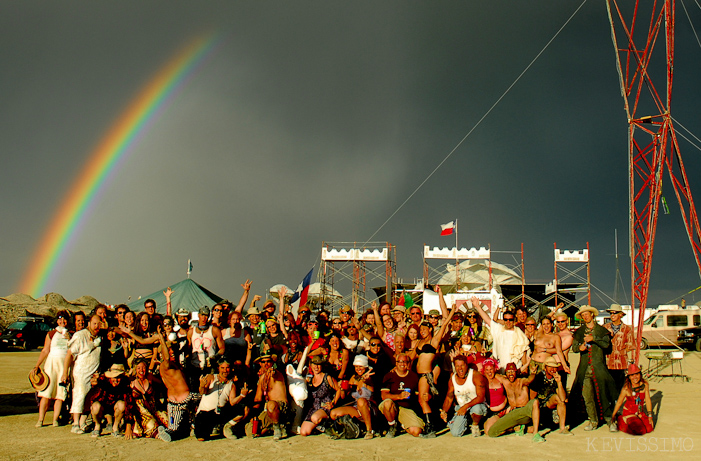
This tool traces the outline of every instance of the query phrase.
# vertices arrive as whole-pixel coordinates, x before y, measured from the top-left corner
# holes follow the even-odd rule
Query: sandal
[[[113,430],[115,431],[112,431],[112,436],[115,438],[122,438],[123,436],[123,434],[117,430]]]
[[[92,431],[90,435],[92,438],[96,438],[100,437],[101,433],[101,431],[97,429],[96,429]]]

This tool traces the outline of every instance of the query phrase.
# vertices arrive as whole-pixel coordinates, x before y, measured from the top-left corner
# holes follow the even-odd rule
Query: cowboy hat
[[[32,386],[37,392],[41,392],[45,390],[49,386],[50,382],[50,378],[44,371],[39,368],[36,368],[30,371],[28,378]]]
[[[610,308],[605,311],[609,313],[611,314],[614,313],[621,313],[623,312],[622,307],[618,304],[611,304]]]
[[[553,356],[549,357],[544,361],[544,366],[549,367],[559,368],[560,364]]]
[[[125,373],[125,369],[123,364],[114,364],[105,372],[105,376],[108,378],[115,378]]]
[[[580,307],[580,308],[575,315],[576,318],[581,319],[581,314],[584,312],[590,312],[594,316],[598,315],[599,313],[598,309],[588,305],[585,305]]]

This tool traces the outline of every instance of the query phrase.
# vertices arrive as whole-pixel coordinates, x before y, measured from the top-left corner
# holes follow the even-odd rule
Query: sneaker
[[[96,429],[92,431],[90,435],[92,438],[96,438],[100,437],[101,433],[101,430],[97,429]]]
[[[286,428],[287,427],[283,424],[280,425],[281,438],[287,438],[288,436]]]
[[[597,429],[598,424],[591,421],[589,421],[587,425],[584,429],[586,431],[593,431]]]
[[[234,427],[231,423],[227,423],[223,426],[222,430],[222,434],[223,434],[225,438],[235,440],[233,439],[238,439],[238,437],[234,432]]]
[[[617,425],[617,424],[614,420],[609,426],[609,431],[613,433],[617,432],[619,431]]]
[[[164,426],[159,426],[158,429],[158,433],[157,437],[161,440],[165,442],[171,442],[171,435],[169,434]]]
[[[525,432],[525,425],[519,425],[521,426],[517,426],[514,430],[514,433],[518,436],[524,436]]]
[[[282,437],[282,435],[281,430],[279,425],[275,425],[274,428],[273,440],[277,441],[281,439]]]
[[[54,427],[58,427],[60,426],[59,421],[53,421],[52,426]]]
[[[535,433],[532,439],[532,441],[536,443],[540,443],[545,442],[545,440],[540,434],[536,433]]]
[[[372,431],[367,431],[364,437],[365,440],[369,440],[374,438],[375,434],[375,432],[371,430]]]
[[[471,425],[471,433],[473,437],[480,437],[481,433],[478,425]]]
[[[396,436],[397,428],[396,424],[392,425],[390,425],[388,430],[385,436],[387,438],[393,438]]]
[[[552,417],[553,423],[558,424],[559,424],[560,420],[559,415],[557,409],[554,409],[552,413]]]

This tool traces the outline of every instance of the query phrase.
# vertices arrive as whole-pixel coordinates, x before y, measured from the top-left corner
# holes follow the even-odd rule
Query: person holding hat
[[[67,396],[67,387],[59,385],[63,374],[66,355],[68,351],[68,341],[71,336],[67,328],[70,315],[66,310],[58,311],[56,322],[57,326],[46,335],[43,348],[34,370],[39,371],[42,364],[46,361],[44,371],[48,384],[46,388],[39,392],[38,396],[41,400],[39,406],[39,418],[35,427],[42,427],[50,400],[54,400],[53,426],[57,428],[64,401]]]
[[[629,364],[627,372],[627,378],[619,396],[613,411],[614,419],[620,409],[622,414],[617,417],[617,429],[631,435],[643,435],[650,433],[654,430],[652,415],[652,405],[650,395],[650,391],[648,382],[642,378],[642,374],[640,368],[635,364]]]
[[[101,421],[105,418],[108,423],[112,420],[112,436],[121,438],[120,426],[123,419],[126,423],[126,431],[131,434],[134,418],[135,408],[129,379],[125,374],[125,368],[123,364],[113,364],[106,372],[97,379],[97,383],[91,389],[85,399],[85,406],[89,407],[95,424],[94,429],[91,433],[91,437],[96,438],[102,434]]]
[[[589,422],[583,430],[588,431],[594,431],[603,420],[610,425],[612,421],[612,411],[616,400],[615,383],[606,366],[605,357],[611,346],[611,339],[609,331],[597,323],[595,318],[598,313],[597,309],[591,306],[586,305],[581,307],[574,316],[582,320],[583,324],[575,331],[572,350],[580,354],[580,359],[574,382],[571,389],[567,411],[569,417],[575,418],[581,414],[583,404]]]
[[[559,433],[563,435],[573,435],[565,426],[567,393],[558,370],[560,364],[553,355],[544,360],[543,370],[537,373],[536,376],[530,386],[531,395],[535,394],[541,410],[553,410],[553,422],[559,425]]]
[[[606,357],[606,361],[607,367],[616,384],[616,390],[619,394],[626,380],[625,373],[635,347],[632,328],[621,321],[625,314],[619,304],[612,304],[607,311],[610,315],[611,321],[603,326],[611,333],[611,351]]]

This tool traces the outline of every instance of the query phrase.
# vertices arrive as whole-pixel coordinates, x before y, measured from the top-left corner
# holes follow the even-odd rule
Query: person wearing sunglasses
[[[501,370],[509,363],[515,363],[520,370],[527,362],[528,353],[530,352],[529,346],[529,342],[523,331],[515,327],[515,315],[513,311],[504,311],[503,316],[504,326],[497,321],[492,319],[485,311],[481,303],[477,297],[473,296],[471,300],[472,307],[477,311],[485,324],[489,326],[493,340],[492,356],[498,361]]]
[[[254,413],[260,412],[258,419],[262,424],[261,435],[264,435],[272,425],[273,431],[273,440],[278,440],[287,437],[286,424],[286,418],[288,411],[288,398],[287,387],[285,383],[285,376],[279,371],[274,368],[274,363],[277,358],[273,355],[268,354],[259,356],[257,360],[260,367],[259,376],[253,407]],[[246,432],[249,430],[247,425]]]

